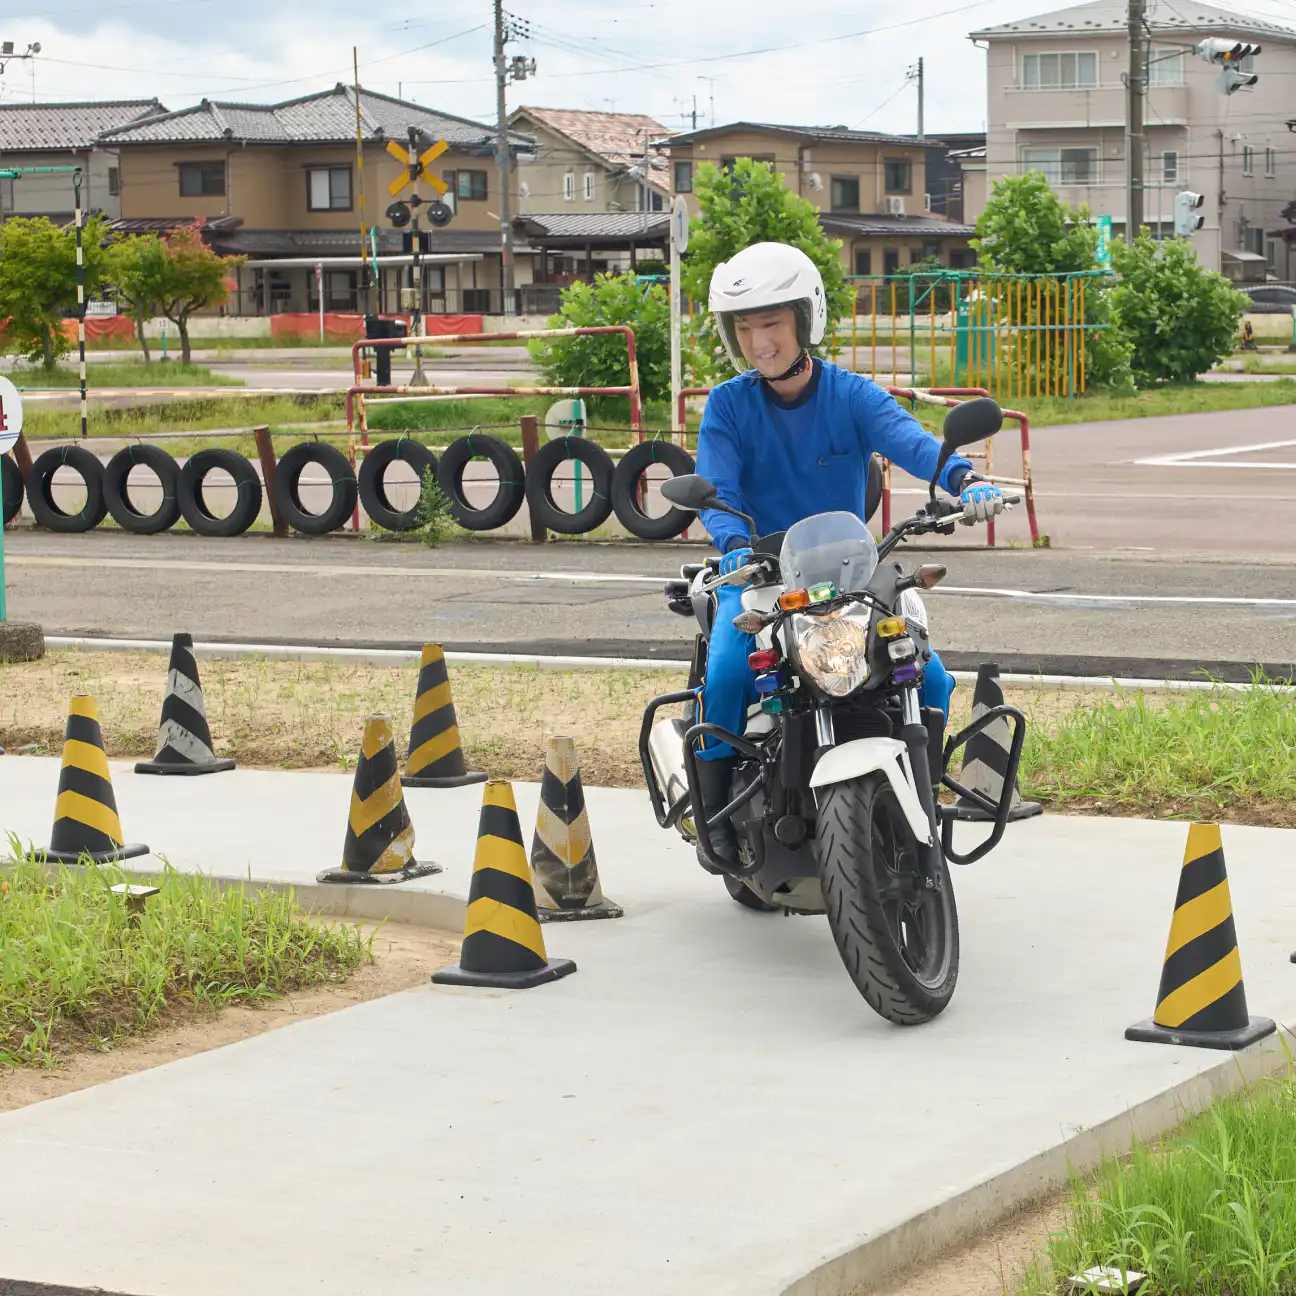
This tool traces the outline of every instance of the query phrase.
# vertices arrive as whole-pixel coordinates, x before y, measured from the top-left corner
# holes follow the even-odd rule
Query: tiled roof
[[[971,238],[975,233],[974,226],[920,216],[898,216],[863,214],[859,215],[846,215],[830,213],[820,213],[819,219],[824,228],[835,233],[846,233],[859,236],[878,235],[907,235]]]
[[[1296,39],[1296,30],[1259,18],[1188,0],[1148,0],[1145,13],[1146,22],[1155,31],[1180,30],[1198,32],[1226,31],[1241,34],[1261,34]],[[1125,32],[1127,28],[1127,12],[1124,0],[1094,0],[1088,3],[990,27],[971,33],[973,39],[1077,32]]]
[[[854,130],[841,125],[827,126],[807,126],[741,121],[721,126],[673,135],[664,141],[667,145],[689,144],[697,140],[711,139],[729,132],[746,131],[765,131],[817,142],[877,143],[912,146],[939,145],[942,141],[930,137],[908,136]]]
[[[650,170],[664,175],[668,169],[668,159],[649,149],[650,144],[668,134],[667,128],[648,115],[523,106],[513,112],[514,119],[523,115],[566,136],[583,148],[602,157],[615,166],[627,167],[642,160],[645,150],[649,153]]]
[[[658,241],[668,235],[670,217],[669,212],[643,212],[547,213],[525,215],[517,218],[514,224],[541,242],[563,239],[598,242],[601,238],[619,241]]]
[[[0,153],[91,148],[102,132],[145,116],[165,113],[165,107],[156,98],[147,100],[47,103],[7,103],[0,106]]]
[[[353,88],[340,83],[329,90],[272,105],[244,104],[205,100],[195,106],[107,132],[105,139],[117,144],[188,142],[294,143],[353,143],[356,135],[356,97]],[[363,89],[359,93],[362,129],[366,138],[404,140],[411,125],[460,149],[490,149],[494,134],[489,126]],[[527,137],[512,134],[509,141],[514,148],[527,149],[531,143]]]

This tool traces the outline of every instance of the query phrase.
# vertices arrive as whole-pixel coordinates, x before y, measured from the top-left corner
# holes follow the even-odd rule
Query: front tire
[[[948,1005],[958,979],[959,937],[956,905],[948,869],[942,860],[939,892],[924,890],[919,846],[884,773],[876,772],[829,787],[818,810],[816,853],[829,924],[844,965],[863,997],[879,1015],[899,1025],[917,1025],[933,1019]]]

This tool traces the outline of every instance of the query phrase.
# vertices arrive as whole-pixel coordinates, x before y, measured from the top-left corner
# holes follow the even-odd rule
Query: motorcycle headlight
[[[925,631],[929,631],[930,627],[927,611],[922,599],[915,589],[910,588],[903,591],[901,595],[899,609],[902,616],[909,622],[916,623]]]
[[[847,607],[823,616],[794,616],[792,625],[795,658],[800,668],[817,688],[832,697],[845,697],[860,687],[870,676],[868,648],[870,613],[866,607]]]

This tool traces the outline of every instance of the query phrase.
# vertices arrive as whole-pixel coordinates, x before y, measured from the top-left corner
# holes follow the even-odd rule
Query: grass
[[[343,981],[371,956],[372,939],[353,927],[314,924],[290,896],[241,888],[220,889],[210,879],[167,871],[151,881],[160,888],[137,921],[130,921],[123,900],[108,889],[127,877],[116,868],[92,866],[50,869],[10,838],[15,867],[0,873],[0,1065],[52,1065],[77,1048],[105,1049],[118,1039],[142,1033],[197,1011],[270,999],[304,986]]]
[[[1282,356],[1274,359],[1270,359],[1263,355],[1249,353],[1242,358],[1242,371],[1247,374],[1296,374],[1296,360],[1292,360]]]
[[[241,380],[218,374],[205,366],[175,362],[147,364],[141,360],[98,363],[87,366],[87,388],[145,387],[149,388],[218,386],[241,387],[245,385]],[[65,364],[48,371],[39,366],[23,365],[6,370],[7,375],[19,390],[38,390],[44,388],[77,388],[80,382],[78,368]]]
[[[1148,1296],[1276,1296],[1296,1290],[1296,1140],[1291,1135],[1296,1116],[1296,1085],[1290,1077],[1264,1081],[1220,1101],[1160,1146],[1134,1148],[1128,1158],[1105,1165],[1092,1184],[1075,1181],[1064,1231],[1052,1237],[1047,1255],[1029,1271],[1018,1296],[1051,1296],[1058,1291],[1057,1277],[1076,1273],[1092,1265],[1108,1265],[1146,1273]]]

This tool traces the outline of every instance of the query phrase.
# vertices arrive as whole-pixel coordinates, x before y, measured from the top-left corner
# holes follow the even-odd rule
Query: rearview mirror
[[[717,497],[715,486],[708,480],[696,474],[688,474],[674,477],[664,482],[660,488],[662,495],[669,503],[695,512],[715,504]]]
[[[943,423],[943,440],[953,450],[986,439],[1001,430],[1003,416],[1000,408],[994,400],[988,397],[979,397],[961,403],[950,410]]]

